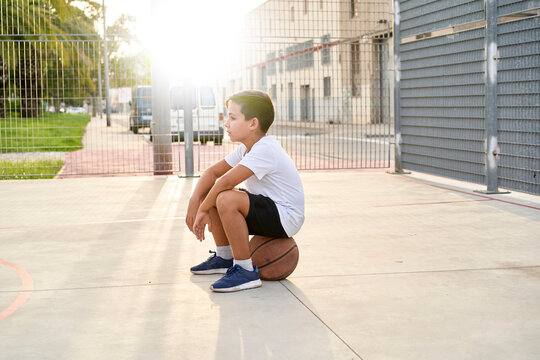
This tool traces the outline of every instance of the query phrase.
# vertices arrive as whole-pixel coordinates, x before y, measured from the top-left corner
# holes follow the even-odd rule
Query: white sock
[[[238,265],[248,271],[254,271],[252,261],[250,257],[249,259],[243,260],[238,260],[234,259],[234,265]]]
[[[226,245],[228,246],[216,246],[216,255],[224,259],[229,260],[233,258],[233,255],[232,250],[230,245]]]

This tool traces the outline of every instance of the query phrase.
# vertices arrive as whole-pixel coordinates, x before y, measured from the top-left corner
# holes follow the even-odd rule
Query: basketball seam
[[[265,267],[279,260],[284,257],[293,250],[295,249],[293,248],[297,248],[297,245],[294,245],[293,247],[289,249],[286,253],[283,254],[279,257],[265,264],[258,267],[260,269]]]
[[[275,237],[270,239],[262,243],[258,246],[251,252],[250,256],[254,256],[252,255],[261,247],[269,242],[274,240],[279,239],[279,237]]]

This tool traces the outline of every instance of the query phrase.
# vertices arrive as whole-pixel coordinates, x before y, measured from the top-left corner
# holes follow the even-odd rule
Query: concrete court
[[[183,223],[187,200],[196,180],[171,177],[111,177],[26,181],[5,181],[0,184],[0,359],[410,359],[539,359],[540,351],[540,197],[515,192],[504,195],[482,195],[471,191],[482,186],[420,174],[398,175],[367,171],[363,172],[302,172],[306,194],[307,218],[302,231],[295,236],[300,249],[300,264],[287,281],[265,282],[261,288],[230,294],[212,293],[208,287],[219,275],[192,276],[187,269],[207,257],[212,241],[198,242]]]

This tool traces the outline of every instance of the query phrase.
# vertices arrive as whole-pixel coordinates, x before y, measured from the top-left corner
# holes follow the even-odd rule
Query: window
[[[357,16],[358,15],[357,0],[350,0],[351,12],[350,17],[353,18]]]
[[[277,88],[276,84],[272,84],[271,89],[271,98],[274,100],[278,99],[277,98]]]
[[[261,85],[260,90],[265,91],[266,91],[267,83],[267,79],[266,66],[262,66],[264,67],[261,67],[261,73],[260,71],[261,79]]]
[[[331,95],[331,78],[329,77],[325,77],[323,78],[323,82],[324,94],[323,92],[324,97],[330,97]]]
[[[305,68],[314,66],[313,39],[305,42],[291,46],[286,49],[286,55],[291,55],[286,60],[286,70],[289,71],[297,70]]]
[[[276,73],[276,65],[275,52],[271,52],[266,55],[267,65],[267,75],[275,75]]]
[[[292,6],[291,9],[290,17],[291,17],[290,21],[293,22],[294,22],[295,19],[294,14],[294,6]]]
[[[170,95],[170,108],[176,110],[180,110],[184,108],[184,88],[179,86],[176,86],[171,88]],[[197,105],[195,94],[195,91],[193,91],[192,94],[192,104],[190,105],[194,108],[198,106]],[[212,94],[212,99],[213,97],[213,92]],[[191,89],[194,90],[194,88]]]
[[[142,108],[143,107],[151,107],[152,105],[152,92],[151,87],[142,87],[137,89],[138,96],[136,98],[137,106]]]
[[[351,75],[352,95],[355,96],[360,95],[360,45],[358,41],[351,44]]]
[[[330,52],[330,48],[328,44],[330,43],[330,35],[328,34],[321,37],[321,43],[323,46],[323,48],[321,52],[321,61],[323,65],[326,64],[330,64],[331,62]]]
[[[205,107],[206,106],[211,107],[215,106],[215,99],[213,90],[209,87],[201,87],[200,90],[200,95],[201,107]]]
[[[307,14],[309,9],[309,0],[304,0],[304,14]]]

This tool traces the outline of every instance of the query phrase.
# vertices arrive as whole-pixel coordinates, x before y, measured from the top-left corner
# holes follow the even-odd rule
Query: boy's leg
[[[232,249],[225,234],[222,223],[216,208],[212,207],[209,212],[211,220],[212,228],[212,233],[216,247],[216,255],[224,259],[232,259],[233,257]]]
[[[219,193],[216,204],[218,216],[220,219],[218,228],[223,229],[227,239],[232,248],[235,260],[245,260],[250,258],[249,239],[249,233],[246,218],[249,212],[249,205],[250,207],[249,197],[246,192],[237,190],[230,190]],[[212,226],[214,229],[214,222]]]
[[[229,245],[229,243],[222,224],[221,219],[217,210],[215,207],[212,207],[209,212],[211,220],[212,228],[212,233],[216,246],[225,246]]]
[[[246,218],[249,213],[250,201],[247,193],[239,190],[230,190],[222,192],[218,195],[216,205],[219,216],[228,241],[232,248],[234,256],[234,266],[227,271],[226,275],[214,283],[210,286],[211,290],[218,292],[231,292],[259,287],[262,285],[257,268],[252,265],[250,257],[249,240],[249,232]]]
[[[214,254],[205,261],[198,265],[191,267],[190,271],[194,274],[214,274],[219,273],[224,274],[229,268],[233,266],[233,261],[228,241],[219,215],[216,208],[211,208],[209,212],[212,224],[212,234],[217,247],[217,252],[209,251]]]

